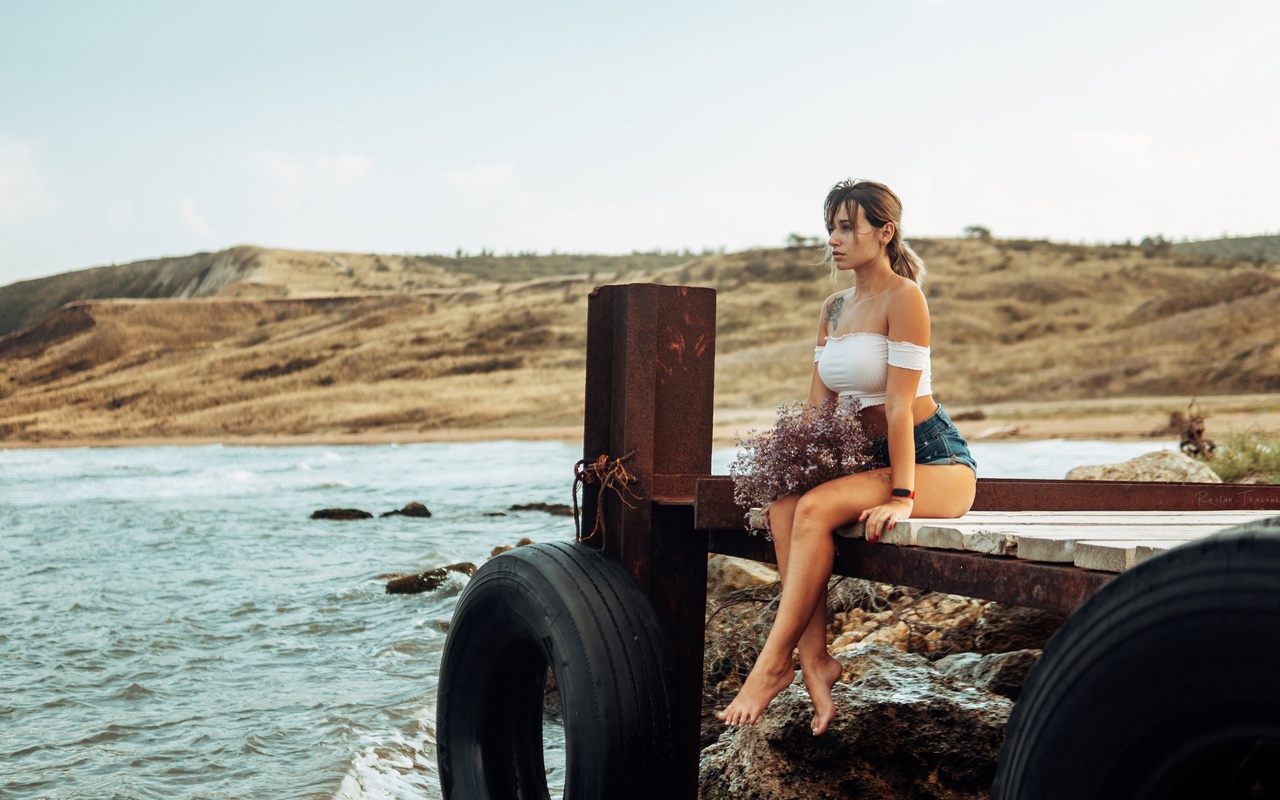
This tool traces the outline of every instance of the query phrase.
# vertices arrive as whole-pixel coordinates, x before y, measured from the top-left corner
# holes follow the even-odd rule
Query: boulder
[[[395,515],[401,515],[410,517],[427,518],[432,516],[431,511],[423,504],[416,502],[412,502],[400,509],[382,513],[379,517],[387,517]]]
[[[418,574],[394,576],[387,583],[384,591],[388,594],[407,594],[420,593],[433,590],[439,587],[447,577],[449,572],[456,572],[469,576],[474,576],[477,566],[467,561],[425,571]]]
[[[710,557],[707,564],[707,594],[709,598],[717,598],[735,591],[775,582],[779,579],[776,570],[759,562],[717,554]]]
[[[838,713],[825,734],[814,738],[809,728],[813,708],[799,678],[775,699],[757,724],[727,731],[702,753],[700,764],[700,797],[769,800],[856,798],[863,800],[897,800],[908,797],[953,800],[988,798],[1011,701],[936,671],[924,657],[876,644],[855,654],[839,655],[846,673],[832,690]]]
[[[550,514],[562,516],[573,516],[573,509],[567,504],[560,504],[540,502],[535,503],[521,504],[517,504],[510,506],[509,511],[542,511]]]
[[[508,545],[500,545],[495,547],[491,552],[490,558],[495,557],[516,547],[519,547],[535,543],[530,539],[524,536],[514,546]]]
[[[1142,455],[1128,461],[1116,464],[1083,466],[1071,469],[1065,476],[1067,480],[1099,480],[1222,483],[1222,479],[1205,464],[1177,451],[1163,450]]]
[[[1027,676],[1041,655],[1041,651],[1028,649],[1004,653],[983,654],[971,653],[959,653],[947,656],[934,662],[935,667],[942,673],[1016,701]]]
[[[336,520],[341,521],[372,518],[373,514],[359,509],[347,508],[330,508],[317,510],[312,513],[310,518],[315,519]]]
[[[989,603],[976,623],[973,650],[982,654],[1011,652],[1021,650],[1041,650],[1056,631],[1068,619],[1065,615],[1033,608],[995,603]]]

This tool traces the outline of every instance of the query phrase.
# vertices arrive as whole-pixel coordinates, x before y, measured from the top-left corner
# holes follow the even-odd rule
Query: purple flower
[[[735,488],[734,499],[739,505],[750,506],[766,505],[788,494],[801,493],[833,479],[871,468],[869,460],[870,443],[863,431],[854,405],[830,399],[819,406],[798,403],[780,406],[778,418],[772,430],[762,433],[752,430],[745,440],[738,440],[739,452],[729,469]]]

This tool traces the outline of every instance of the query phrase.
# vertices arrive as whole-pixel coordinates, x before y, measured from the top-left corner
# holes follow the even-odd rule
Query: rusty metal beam
[[[635,284],[596,288],[589,297],[583,458],[590,464],[602,456],[619,460],[634,480],[625,499],[612,491],[600,491],[598,483],[588,485],[583,496],[583,536],[591,532],[599,509],[605,525],[585,542],[618,559],[647,595],[675,653],[679,696],[674,711],[684,761],[675,766],[683,792],[676,800],[696,799],[701,705],[706,567],[706,534],[693,528],[692,497],[696,479],[710,473],[714,377],[715,291],[703,288]],[[687,502],[668,506],[654,500],[676,495]]]
[[[978,479],[974,511],[1161,511],[1260,510],[1275,509],[1280,515],[1280,485],[1041,480],[1021,479],[984,479]],[[705,529],[731,529],[744,523],[746,510],[734,503],[732,480],[726,476],[709,476],[697,481],[695,496],[695,526]]]
[[[1266,485],[1059,480],[1002,479],[979,479],[974,506],[975,511],[1034,510],[1053,511],[1197,511],[1220,510],[1275,510],[1280,514],[1280,485]]]
[[[1114,574],[1081,569],[1068,565],[1049,564],[971,553],[869,543],[864,540],[837,538],[834,574],[1030,607],[1068,614],[1100,587],[1114,578]],[[772,544],[761,534],[754,535],[740,530],[713,530],[709,532],[709,547],[712,552],[776,564]]]
[[[626,502],[609,491],[604,498],[605,535],[589,542],[620,559],[647,592],[650,584],[650,499],[689,489],[693,476],[710,473],[715,333],[715,291],[710,289],[642,284],[597,287],[589,296],[583,459],[592,462],[602,455],[614,460],[629,455],[623,466],[638,480],[628,488],[643,501]],[[584,533],[589,532],[596,516],[598,495],[593,488],[583,494]]]

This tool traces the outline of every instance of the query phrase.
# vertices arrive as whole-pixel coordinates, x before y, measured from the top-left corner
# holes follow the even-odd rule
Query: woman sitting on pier
[[[841,664],[828,653],[826,639],[826,588],[833,569],[835,529],[858,521],[865,522],[867,541],[875,542],[898,521],[911,517],[953,518],[965,514],[972,505],[976,486],[975,463],[964,440],[930,393],[930,315],[920,285],[925,266],[903,240],[900,232],[901,200],[887,187],[876,182],[846,180],[837,184],[827,196],[824,208],[832,273],[853,271],[854,287],[831,295],[823,304],[819,320],[815,365],[807,403],[817,406],[834,397],[859,404],[859,418],[883,467],[831,480],[807,492],[782,497],[766,508],[766,524],[772,533],[783,588],[776,620],[749,676],[735,699],[717,716],[730,725],[754,724],[774,697],[793,681],[792,653],[797,647],[804,680],[815,710],[810,727],[815,735],[823,734],[835,713],[831,689],[841,673]]]

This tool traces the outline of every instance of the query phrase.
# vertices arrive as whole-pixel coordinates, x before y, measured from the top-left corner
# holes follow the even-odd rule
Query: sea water
[[[449,618],[467,578],[455,573],[434,593],[385,595],[385,573],[409,573],[463,561],[482,563],[499,544],[573,539],[573,520],[537,511],[511,511],[515,503],[568,503],[579,446],[556,441],[330,447],[157,447],[0,451],[0,798],[440,798],[433,736],[436,679]],[[1173,443],[1053,442],[973,444],[982,477],[1061,477],[1072,465],[1117,462]],[[429,506],[430,519],[393,516],[346,522],[310,520],[312,510],[351,506],[379,514],[413,501]],[[563,781],[563,739],[547,728],[549,783]],[[724,475],[735,452],[716,450],[712,471]]]

